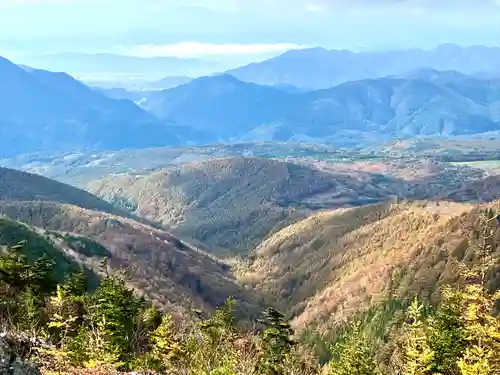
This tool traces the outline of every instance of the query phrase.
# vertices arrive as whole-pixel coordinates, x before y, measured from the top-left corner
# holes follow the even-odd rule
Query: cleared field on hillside
[[[488,170],[495,170],[500,169],[500,160],[480,160],[476,161],[456,162],[451,163],[451,164],[459,166],[467,166]]]

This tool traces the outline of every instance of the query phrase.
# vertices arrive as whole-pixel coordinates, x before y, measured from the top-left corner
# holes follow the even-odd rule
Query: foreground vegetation
[[[14,246],[3,253],[0,259],[1,288],[0,301],[0,320],[3,331],[20,343],[32,343],[32,347],[24,351],[25,355],[30,355],[48,373],[65,374],[78,369],[88,368],[112,373],[116,371],[154,371],[160,373],[191,374],[222,374],[278,373],[301,374],[314,373],[314,366],[309,365],[296,354],[293,332],[283,315],[274,309],[267,309],[258,324],[262,329],[253,334],[239,330],[233,312],[235,300],[229,299],[211,317],[194,319],[188,322],[175,322],[171,315],[164,315],[133,293],[120,276],[105,276],[95,290],[89,291],[83,271],[71,274],[60,284],[55,281],[54,262],[44,256],[29,264],[23,253],[23,246]]]
[[[491,255],[497,231],[497,214],[490,209],[482,211],[479,226],[472,231],[470,247],[474,248],[477,258],[472,268],[463,267],[461,284],[443,288],[441,302],[435,306],[425,306],[416,299],[407,304],[391,305],[384,314],[394,319],[357,319],[338,329],[328,346],[329,358],[323,365],[319,364],[310,343],[292,330],[291,325],[279,311],[269,307],[250,329],[237,322],[233,313],[235,301],[230,299],[208,318],[197,312],[198,318],[177,321],[135,295],[119,275],[104,276],[98,286],[90,291],[83,272],[71,272],[61,281],[54,268],[54,262],[44,255],[33,260],[25,257],[25,246],[15,246],[5,250],[0,257],[0,325],[12,340],[29,346],[18,353],[37,362],[46,374],[90,373],[101,374],[131,371],[146,373],[220,375],[280,374],[386,375],[491,375],[500,373],[500,318],[497,311],[500,293],[488,290],[486,283],[496,261]],[[382,330],[375,329],[376,321],[383,322]],[[398,319],[396,312],[402,312]]]

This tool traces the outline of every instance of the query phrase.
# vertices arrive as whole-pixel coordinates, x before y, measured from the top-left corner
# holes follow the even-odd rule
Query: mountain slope
[[[328,173],[304,166],[268,159],[241,157],[232,157],[187,164],[146,175],[126,175],[112,177],[89,185],[89,190],[106,200],[122,204],[140,216],[161,222],[175,234],[202,242],[213,248],[240,251],[249,250],[269,234],[315,210],[350,205],[357,205],[384,200],[397,193],[401,186],[399,182],[374,174]]]
[[[241,82],[229,75],[202,78],[176,88],[157,93],[142,102],[141,106],[161,118],[176,124],[180,127],[191,127],[205,134],[204,141],[234,140],[253,141],[294,141],[346,143],[360,144],[365,139],[373,143],[397,137],[470,135],[497,131],[500,127],[500,85],[497,81],[481,80],[473,77],[434,71],[432,75],[419,70],[406,77],[391,77],[362,80],[344,83],[332,88],[302,93],[290,93],[274,88]]]
[[[170,134],[167,127],[150,114],[144,111],[128,100],[113,100],[93,90],[66,74],[20,67],[5,59],[0,58],[0,79],[2,83],[0,90],[0,155],[4,156],[37,151],[71,150],[89,148],[103,148],[110,149],[166,145],[177,142],[176,136]]]
[[[445,283],[456,283],[458,279],[457,260],[468,262],[474,259],[468,241],[471,228],[477,226],[480,207],[474,205],[442,202],[438,205],[434,203],[414,202],[416,203],[386,204],[320,213],[279,231],[259,245],[240,269],[240,281],[265,295],[295,316],[294,324],[299,328],[312,323],[324,328],[345,320],[360,312],[366,311],[389,297],[403,300],[417,293],[427,301],[436,302],[440,297],[438,291]],[[500,285],[498,274],[492,273],[489,286],[496,287]],[[500,250],[495,244],[494,251],[497,255]]]
[[[23,172],[0,168],[0,215],[30,226],[24,231],[9,229],[8,234],[0,224],[0,240],[11,241],[0,245],[11,245],[27,239],[31,256],[39,255],[42,249],[57,261],[58,267],[66,269],[71,265],[82,265],[96,274],[101,273],[101,261],[107,256],[110,272],[117,272],[123,268],[129,271],[130,283],[137,291],[172,311],[182,310],[186,313],[191,306],[210,312],[224,302],[227,297],[233,296],[241,301],[240,309],[253,309],[259,303],[240,288],[228,266],[209,255],[185,243],[168,233],[154,228],[145,220],[137,221],[127,211],[116,208],[89,193],[43,177]],[[46,239],[39,240],[39,235]]]
[[[396,78],[411,79],[430,82],[447,88],[457,93],[478,103],[486,104],[490,104],[498,101],[500,90],[500,79],[493,79],[481,78],[471,75],[467,75],[454,70],[446,71],[439,71],[435,69],[427,69],[423,68],[410,71]]]
[[[148,84],[147,89],[164,89],[162,90],[173,88],[187,83],[191,81],[193,79],[192,78],[184,76],[168,76],[156,81],[152,82]]]
[[[0,214],[43,230],[64,253],[74,261],[100,274],[102,260],[106,256],[109,272],[114,273],[126,268],[128,282],[140,294],[158,303],[167,310],[177,312],[188,313],[190,308],[198,308],[204,311],[212,311],[224,302],[227,297],[233,296],[240,301],[239,309],[253,313],[257,305],[254,299],[240,287],[229,269],[225,264],[179,240],[170,234],[122,217],[72,206],[45,202],[0,202]]]
[[[79,264],[67,254],[52,241],[43,232],[32,227],[9,219],[5,217],[0,217],[0,249],[3,247],[12,247],[23,243],[23,253],[29,261],[33,261],[43,256],[45,256],[54,261],[55,274],[60,282],[64,277],[80,269]],[[96,276],[93,272],[87,269],[89,276],[95,278]]]
[[[461,187],[450,192],[442,197],[443,199],[460,202],[491,202],[500,199],[500,175],[496,174],[487,177],[470,181],[464,181]]]
[[[113,213],[124,213],[110,204],[85,191],[38,175],[0,167],[0,201],[45,201],[70,204],[84,208]]]
[[[346,50],[328,50],[321,48],[315,48],[289,51],[277,57],[258,63],[254,63],[228,71],[228,73],[243,81],[266,85],[288,84],[309,89],[322,89],[332,87],[344,82],[402,74],[414,69],[423,68],[432,68],[438,70],[455,70],[468,74],[495,72],[500,61],[500,48],[478,46],[463,48],[455,45],[447,44],[438,47],[432,50],[404,50],[356,53]]]
[[[276,131],[289,132],[289,135],[303,134],[313,137],[332,137],[345,131],[400,136],[453,135],[481,133],[499,129],[499,122],[495,109],[500,100],[500,96],[497,87],[492,87],[484,80],[481,89],[485,96],[489,95],[489,101],[477,101],[464,95],[456,89],[424,80],[383,78],[374,80],[366,80],[346,83],[331,89],[307,93],[296,98],[295,103]]]
[[[221,75],[210,77],[203,77],[172,89],[150,94],[140,105],[161,119],[167,119],[180,125],[190,126],[197,130],[206,132],[208,137],[213,133],[212,140],[218,140],[217,137],[224,139],[230,139],[246,133],[256,126],[273,120],[282,112],[287,96],[285,92],[274,88],[242,82],[229,75]]]

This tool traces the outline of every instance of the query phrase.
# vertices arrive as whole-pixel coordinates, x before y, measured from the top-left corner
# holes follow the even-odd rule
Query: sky
[[[464,45],[500,45],[500,0],[0,0],[0,56],[21,59],[26,56],[67,52],[114,53],[143,57],[168,56],[234,61],[257,60],[276,55],[290,49],[320,46],[333,49],[370,50],[412,48],[429,48],[448,42]]]

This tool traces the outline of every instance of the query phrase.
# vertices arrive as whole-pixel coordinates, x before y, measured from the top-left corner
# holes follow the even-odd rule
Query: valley
[[[151,265],[169,264],[176,259],[169,272],[162,271],[149,283],[130,284],[153,299],[174,310],[183,299],[209,312],[229,295],[236,296],[250,306],[257,306],[267,300],[277,301],[301,322],[308,299],[319,298],[330,276],[321,276],[321,270],[308,270],[320,278],[303,286],[301,280],[311,280],[307,273],[291,276],[268,275],[262,270],[288,270],[285,248],[301,248],[293,251],[293,257],[302,263],[311,251],[323,261],[311,261],[318,267],[324,267],[332,261],[318,249],[337,249],[347,236],[354,238],[366,236],[365,231],[374,231],[383,243],[390,241],[381,228],[420,235],[414,228],[396,229],[398,222],[428,226],[436,215],[443,216],[444,223],[457,215],[473,211],[474,203],[491,202],[499,197],[494,170],[479,168],[468,162],[444,163],[438,153],[432,160],[425,149],[414,151],[414,156],[397,157],[393,151],[339,150],[326,147],[276,143],[252,144],[247,143],[206,147],[149,149],[102,152],[98,155],[81,154],[70,159],[63,155],[38,157],[34,155],[4,161],[26,170],[54,176],[86,188],[90,193],[34,174],[3,168],[0,189],[2,201],[0,212],[11,220],[22,222],[44,231],[85,238],[100,244],[110,257],[110,266],[116,268],[133,266],[135,274],[131,277],[137,283],[142,272],[151,275],[157,271]],[[94,272],[101,258],[93,259],[81,254],[76,257],[84,264],[91,262]],[[466,155],[470,150],[465,143],[455,158]],[[68,173],[82,170],[74,180]],[[189,266],[193,255],[198,266]],[[443,227],[440,223],[435,231],[441,233]],[[280,251],[274,250],[264,250],[277,245]],[[194,252],[185,259],[187,249]],[[345,254],[355,251],[344,248]],[[207,272],[213,268],[213,277]],[[284,265],[277,268],[272,263]],[[390,269],[401,268],[395,264]],[[287,301],[294,294],[293,302]],[[402,249],[405,245],[393,245]]]
[[[208,317],[230,297],[235,299],[235,315],[243,325],[249,325],[267,307],[272,306],[286,312],[298,337],[317,351],[330,340],[336,342],[335,332],[349,332],[349,322],[357,319],[369,329],[379,323],[363,317],[386,312],[378,318],[384,321],[384,330],[396,329],[401,324],[401,314],[415,296],[431,306],[438,306],[443,299],[442,290],[447,285],[460,285],[459,264],[476,265],[476,256],[469,242],[486,209],[499,212],[498,202],[479,203],[496,199],[491,180],[497,178],[483,170],[449,164],[449,171],[437,162],[422,161],[411,169],[378,160],[340,164],[323,161],[282,161],[271,158],[234,156],[191,162],[139,174],[112,175],[88,184],[89,193],[40,176],[4,168],[0,194],[0,245],[9,247],[25,240],[24,250],[31,260],[44,255],[54,261],[58,277],[83,268],[91,286],[113,277],[119,277],[137,295],[182,322]],[[500,282],[496,265],[486,280],[488,288],[497,289]],[[462,169],[470,181],[454,184],[451,178]],[[494,231],[490,252],[498,257],[498,231]],[[479,195],[476,184],[488,184],[487,195]],[[433,196],[448,189],[452,192],[436,201]],[[36,197],[31,190],[19,191],[18,186],[36,187]],[[392,350],[385,341],[378,344],[383,351]],[[416,197],[431,194],[425,201]],[[410,187],[420,181],[420,189]]]
[[[278,300],[282,309],[294,311],[296,325],[304,327],[318,324],[325,330],[381,303],[388,297],[404,300],[411,295],[419,295],[425,300],[438,301],[440,287],[457,281],[457,262],[470,258],[467,247],[467,229],[476,219],[478,207],[470,204],[414,202],[412,203],[388,204],[324,212],[317,214],[275,233],[260,244],[250,256],[250,260],[241,264],[240,279],[257,290],[265,290],[271,300]],[[497,288],[498,278],[492,274],[491,286]]]
[[[211,311],[225,301],[229,295],[244,301],[241,307],[247,312],[253,310],[246,305],[252,300],[245,301],[244,290],[237,291],[239,287],[234,278],[227,273],[227,268],[223,262],[174,237],[169,233],[149,225],[142,220],[136,221],[128,214],[83,191],[54,182],[62,190],[57,202],[50,196],[31,199],[27,196],[2,196],[0,203],[0,214],[9,220],[15,220],[10,225],[22,228],[21,222],[28,226],[24,230],[33,232],[30,239],[15,230],[11,233],[7,230],[2,245],[15,245],[17,241],[27,240],[29,246],[35,247],[39,240],[51,244],[51,254],[59,252],[58,257],[70,259],[72,264],[82,265],[97,274],[102,274],[100,263],[107,257],[109,272],[117,272],[121,269],[127,269],[130,285],[139,292],[147,297],[149,301],[155,301],[171,311],[183,311],[183,314],[189,314],[189,309],[196,307],[206,311]],[[8,175],[11,184],[26,183],[26,186],[38,186],[38,192],[43,192],[44,185],[34,185],[40,177],[8,170],[4,170],[4,175]],[[101,204],[101,208],[111,208],[108,212],[92,210],[84,207],[92,207],[83,199],[74,198],[76,193],[86,198],[91,197]],[[227,294],[223,289],[227,286]]]
[[[282,53],[263,61],[219,71],[221,65],[197,58],[165,56],[155,58],[104,53],[61,54],[67,61],[46,55],[39,66],[71,66],[86,76],[114,70],[116,77],[84,83],[65,73],[39,69],[0,57],[0,330],[0,357],[4,346],[12,361],[34,361],[44,375],[114,375],[118,373],[208,375],[493,375],[500,371],[500,322],[498,312],[500,281],[500,80],[496,70],[500,59],[499,48],[445,44],[429,50],[411,49],[357,52],[306,47]],[[126,83],[118,79],[136,69]],[[25,341],[29,350],[20,354]]]
[[[399,187],[390,178],[360,173],[356,176],[343,173],[327,173],[306,166],[260,158],[237,157],[217,159],[189,164],[144,176],[120,176],[88,185],[89,190],[111,202],[125,202],[124,206],[131,206],[137,215],[159,222],[182,236],[189,236],[210,246],[238,251],[248,250],[268,234],[316,210],[385,200],[396,194]]]

